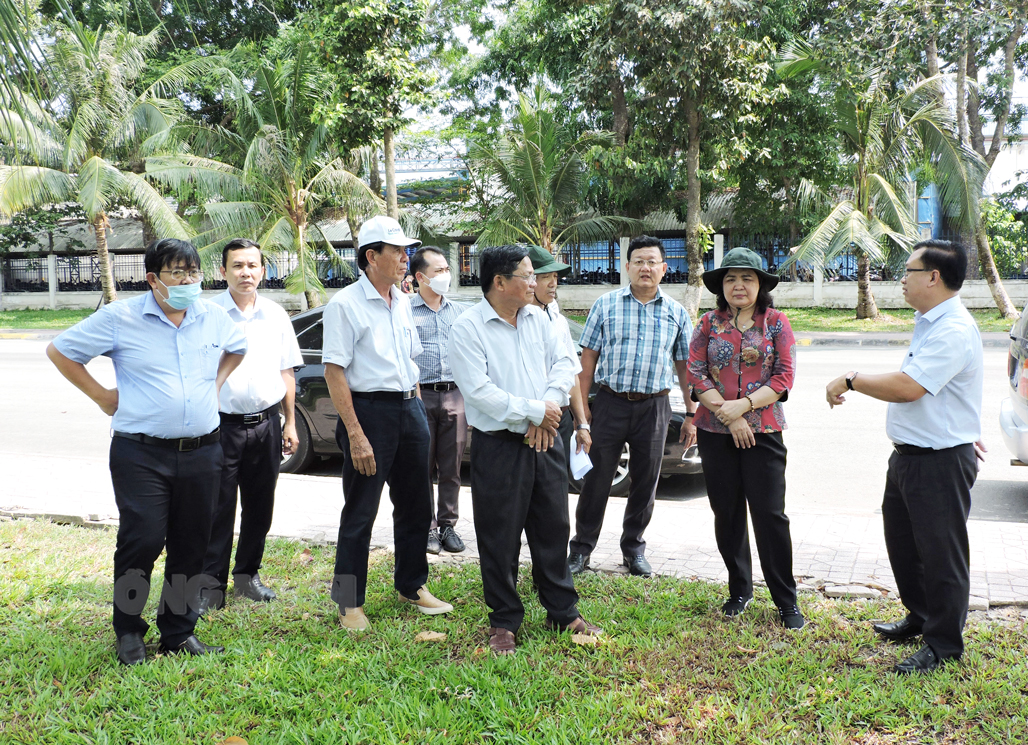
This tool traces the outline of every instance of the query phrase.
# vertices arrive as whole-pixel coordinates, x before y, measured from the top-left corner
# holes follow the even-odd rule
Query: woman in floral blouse
[[[786,427],[782,404],[793,382],[795,368],[794,339],[787,317],[773,307],[770,291],[778,284],[778,277],[763,271],[760,256],[745,248],[736,248],[726,254],[719,269],[703,274],[704,285],[717,297],[717,310],[704,314],[691,340],[687,379],[701,405],[696,413],[697,442],[715,523],[716,541],[729,573],[729,596],[721,611],[728,617],[742,614],[753,597],[752,568],[747,520],[748,504],[763,575],[785,628],[801,629],[805,622],[796,604],[796,586],[792,571],[792,550],[789,521],[784,511],[786,451],[781,431]]]

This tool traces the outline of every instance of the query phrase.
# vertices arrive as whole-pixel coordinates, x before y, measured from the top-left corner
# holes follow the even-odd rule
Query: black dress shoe
[[[200,616],[202,616],[213,610],[219,610],[225,607],[224,594],[219,592],[220,599],[216,600],[204,592],[198,602],[197,609]]]
[[[894,672],[901,675],[928,672],[939,667],[943,663],[940,659],[929,645],[925,644],[922,648],[906,659],[894,666]]]
[[[746,609],[752,600],[752,596],[748,597],[743,597],[735,596],[729,598],[722,606],[721,611],[724,616],[729,617],[734,617],[742,614]]]
[[[886,623],[877,623],[873,624],[874,631],[884,638],[890,641],[902,641],[922,635],[922,629],[921,625],[912,622],[908,616],[898,622]]]
[[[119,661],[122,665],[129,666],[141,664],[146,661],[146,651],[143,633],[131,632],[117,638],[116,646],[117,654]]]
[[[442,549],[442,546],[439,529],[431,529],[429,532],[427,541],[426,552],[432,554],[437,555],[441,553]]]
[[[276,594],[262,583],[258,573],[251,576],[242,574],[238,574],[233,576],[234,586],[234,592],[236,596],[243,596],[258,602],[268,602],[277,598]]]
[[[195,635],[191,635],[182,643],[174,647],[170,647],[161,642],[159,646],[158,651],[163,654],[177,654],[184,653],[194,656],[223,653],[226,649],[222,646],[208,645],[200,641]]]
[[[460,537],[450,525],[442,529],[441,536],[441,540],[442,548],[451,553],[457,553],[465,551],[465,545]]]
[[[568,566],[571,574],[574,575],[579,574],[589,567],[590,554],[584,554],[571,552],[568,557]]]
[[[650,577],[652,572],[651,566],[642,554],[629,556],[625,555],[623,562],[628,569],[630,575],[646,577]]]

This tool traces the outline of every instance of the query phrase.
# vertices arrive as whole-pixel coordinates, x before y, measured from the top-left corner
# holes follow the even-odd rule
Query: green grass
[[[72,326],[76,323],[92,314],[93,310],[9,310],[0,312],[0,329],[64,329]]]
[[[855,311],[850,309],[802,308],[786,308],[782,310],[789,319],[794,332],[839,332],[843,331],[864,332],[912,332],[914,325],[914,309],[892,309],[881,311],[881,317],[876,321],[855,319]],[[982,332],[1008,332],[1012,325],[1010,321],[1000,318],[995,310],[971,310],[972,314]],[[567,315],[567,317],[581,324],[585,323],[586,315]]]
[[[891,601],[842,602],[804,594],[800,600],[810,622],[799,634],[781,630],[765,591],[741,620],[726,623],[716,610],[724,588],[701,582],[588,575],[577,579],[583,615],[606,628],[605,640],[597,647],[582,647],[542,629],[544,617],[523,569],[520,588],[529,610],[515,657],[498,659],[483,650],[486,619],[477,564],[431,568],[432,591],[455,604],[454,613],[430,619],[394,601],[388,554],[373,560],[366,608],[374,628],[363,636],[341,630],[328,592],[334,549],[271,540],[263,574],[280,594],[279,602],[259,605],[230,598],[227,608],[200,622],[198,635],[228,647],[226,655],[198,659],[152,656],[146,665],[125,670],[116,664],[109,621],[114,533],[24,520],[0,523],[0,743],[216,743],[235,735],[251,743],[752,743],[1008,743],[1028,740],[1024,702],[1028,689],[1028,643],[1020,615],[969,621],[965,660],[924,678],[897,678],[888,668],[915,648],[880,643],[869,628],[870,619],[899,617],[901,606]],[[415,643],[412,638],[421,630],[444,631],[449,637],[442,643]]]

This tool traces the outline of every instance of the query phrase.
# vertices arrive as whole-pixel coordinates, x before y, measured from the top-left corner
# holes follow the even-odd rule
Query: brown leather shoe
[[[597,637],[603,634],[602,629],[586,621],[583,617],[580,616],[568,624],[564,625],[558,624],[548,617],[545,622],[545,628],[552,631],[565,632]]]
[[[488,645],[491,651],[498,655],[502,655],[513,654],[516,649],[516,644],[514,632],[504,628],[489,627],[487,630],[488,641]]]

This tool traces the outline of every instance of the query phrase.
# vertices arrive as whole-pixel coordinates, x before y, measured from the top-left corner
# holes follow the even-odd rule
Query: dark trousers
[[[970,508],[970,491],[976,479],[977,468],[973,445],[968,444],[921,455],[904,455],[894,452],[890,457],[882,509],[885,539],[890,561],[903,604],[908,609],[911,620],[923,626],[923,639],[940,658],[960,657],[963,650],[962,632],[967,615],[970,584],[969,571],[969,544],[966,524]]]
[[[754,435],[756,445],[745,449],[737,448],[731,435],[697,429],[698,445],[710,504],[715,517],[715,534],[718,547],[729,573],[729,595],[735,597],[752,597],[752,566],[747,519],[748,506],[762,570],[773,601],[780,607],[796,605],[796,585],[792,570],[792,549],[789,520],[785,513],[785,476],[787,452],[781,432]]]
[[[551,620],[564,625],[578,617],[578,597],[567,564],[567,548],[570,529],[566,470],[562,443],[558,438],[551,449],[540,454],[517,440],[476,430],[471,443],[471,482],[475,529],[479,548],[484,597],[490,609],[490,626],[517,632],[524,620],[524,607],[517,590],[517,573],[522,531],[526,534],[532,560],[532,573],[541,603]]]
[[[267,535],[272,523],[274,499],[282,453],[281,422],[277,412],[264,421],[251,425],[221,420],[221,443],[224,455],[219,494],[213,511],[211,535],[204,562],[204,572],[218,580],[220,590],[227,588],[236,510],[237,496],[241,507],[240,526],[235,565],[231,574],[251,576],[257,574],[261,566]]]
[[[423,388],[422,393],[430,435],[429,463],[430,476],[438,479],[438,490],[437,507],[433,514],[431,527],[454,527],[458,519],[459,503],[459,490],[461,486],[461,465],[467,441],[468,428],[464,408],[464,399],[459,390],[437,391]]]
[[[565,459],[565,467],[570,479],[570,458],[573,451],[572,448],[577,448],[577,438],[575,438],[575,431],[574,418],[569,408],[564,410],[558,428],[558,435],[564,447]]]
[[[117,637],[132,632],[146,633],[149,627],[141,615],[149,593],[149,585],[154,563],[166,545],[165,582],[156,621],[163,643],[176,647],[192,634],[198,617],[196,602],[200,591],[213,585],[203,577],[203,561],[210,534],[212,507],[216,498],[223,457],[220,443],[213,443],[188,453],[113,437],[109,459],[114,493],[119,512],[119,524],[114,560],[114,600],[113,623]]]
[[[570,552],[590,555],[595,547],[600,533],[610,489],[624,445],[628,443],[630,449],[629,472],[631,481],[623,523],[623,530],[620,542],[622,553],[627,556],[644,554],[646,545],[642,537],[652,515],[671,411],[668,395],[639,401],[627,401],[601,389],[592,406],[592,445],[589,454],[594,467],[586,474],[576,510],[576,534],[570,544]]]
[[[417,590],[427,582],[428,567],[425,549],[431,520],[431,485],[428,468],[429,434],[424,405],[419,397],[403,401],[370,400],[354,397],[353,404],[357,418],[374,452],[376,467],[375,476],[364,476],[355,469],[350,453],[348,436],[341,420],[337,423],[336,440],[344,455],[342,478],[344,500],[338,536],[335,570],[336,578],[353,577],[355,607],[364,606],[367,584],[368,557],[373,524],[378,512],[383,486],[388,483],[393,508],[395,562],[394,583],[398,592],[409,598],[417,597]]]

